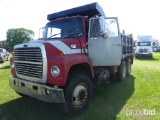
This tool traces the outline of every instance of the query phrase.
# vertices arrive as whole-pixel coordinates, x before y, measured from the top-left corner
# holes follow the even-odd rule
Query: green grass
[[[0,65],[0,120],[53,120],[57,119],[64,120],[68,119],[75,120],[89,120],[87,119],[96,120],[113,120],[117,119],[124,120],[136,120],[140,119],[143,120],[160,119],[160,53],[154,53],[154,59],[147,59],[143,58],[134,60],[134,64],[132,67],[132,74],[126,80],[118,82],[107,84],[103,84],[98,87],[94,92],[93,98],[90,105],[88,109],[78,116],[73,118],[71,118],[60,112],[56,104],[46,103],[35,99],[29,98],[23,98],[15,93],[8,85],[8,76],[10,76],[10,69],[9,62],[6,62]],[[146,110],[155,110],[155,115],[137,115],[136,112],[141,112],[145,109]],[[132,111],[132,116],[131,114]]]

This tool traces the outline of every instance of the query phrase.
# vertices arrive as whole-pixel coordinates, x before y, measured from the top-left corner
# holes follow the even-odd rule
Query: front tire
[[[61,110],[71,116],[75,116],[82,113],[88,106],[89,103],[92,96],[93,87],[90,79],[88,76],[81,74],[74,74],[73,76],[69,78],[70,83],[68,85],[65,91],[65,103],[61,104],[60,105]]]

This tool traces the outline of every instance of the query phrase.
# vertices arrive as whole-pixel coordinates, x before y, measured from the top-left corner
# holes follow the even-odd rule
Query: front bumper
[[[21,93],[32,97],[46,102],[59,103],[64,103],[65,101],[63,90],[64,89],[56,88],[49,86],[33,82],[24,80],[11,76],[9,78],[9,83],[12,89],[13,88],[16,92]]]
[[[152,57],[152,54],[140,54],[136,53],[135,56],[138,57],[144,56],[151,57]]]

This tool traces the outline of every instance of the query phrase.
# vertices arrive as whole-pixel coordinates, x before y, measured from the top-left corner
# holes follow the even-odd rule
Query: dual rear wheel
[[[125,80],[127,75],[128,76],[129,76],[131,72],[131,66],[132,62],[131,64],[131,59],[129,59],[125,61],[122,61],[120,67],[119,65],[118,71],[116,75],[117,78],[115,79],[121,80]]]

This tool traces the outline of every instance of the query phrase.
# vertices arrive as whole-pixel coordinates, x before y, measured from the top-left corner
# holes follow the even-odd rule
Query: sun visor
[[[89,18],[95,15],[96,15],[100,14],[105,16],[105,14],[101,6],[96,2],[97,3],[93,3],[78,7],[77,7],[70,9],[62,11],[56,13],[50,14],[47,15],[47,20],[51,21],[58,18],[62,17],[77,16],[77,15],[84,16],[88,16]]]

